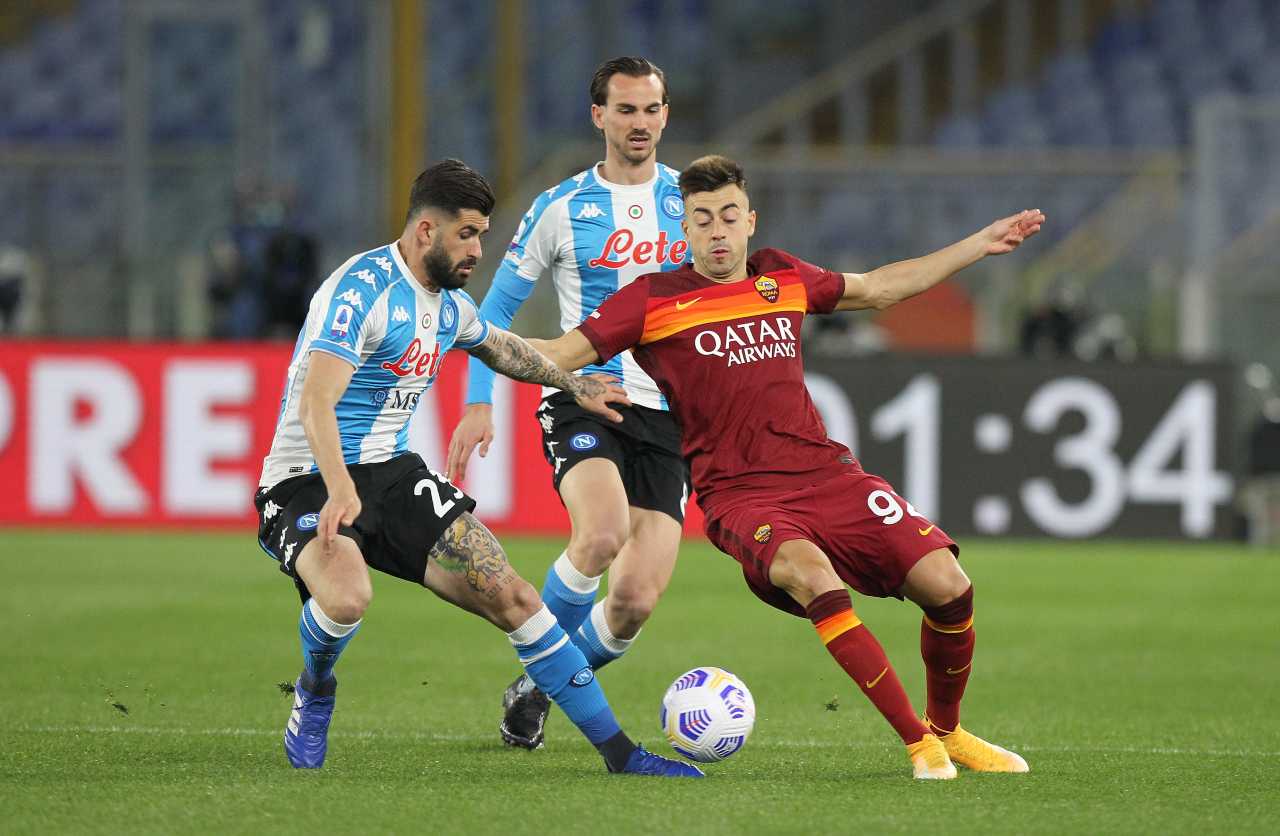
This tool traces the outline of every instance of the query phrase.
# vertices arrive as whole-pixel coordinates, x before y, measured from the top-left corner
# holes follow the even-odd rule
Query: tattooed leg
[[[455,520],[430,550],[424,583],[433,593],[456,606],[480,616],[509,633],[539,610],[542,602],[535,588],[520,577],[509,563],[501,546],[492,533],[470,513],[465,513]]]

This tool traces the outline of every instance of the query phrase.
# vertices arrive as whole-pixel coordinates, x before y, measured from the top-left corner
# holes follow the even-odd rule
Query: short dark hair
[[[743,170],[739,164],[730,158],[719,155],[707,155],[697,159],[684,168],[680,175],[678,183],[682,198],[687,200],[691,194],[714,191],[729,185],[737,185],[746,193],[747,183]]]
[[[613,76],[619,74],[631,77],[642,78],[656,74],[662,86],[662,104],[670,104],[664,72],[657,66],[643,57],[623,56],[606,61],[597,68],[590,83],[590,96],[592,104],[602,106],[607,104],[608,84]]]
[[[492,188],[484,177],[460,160],[449,158],[428,167],[417,176],[411,188],[406,223],[427,207],[444,210],[456,216],[461,209],[473,209],[487,216],[491,215],[496,201]]]

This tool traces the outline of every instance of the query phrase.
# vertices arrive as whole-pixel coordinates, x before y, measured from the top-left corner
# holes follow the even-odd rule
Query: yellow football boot
[[[945,780],[954,779],[957,775],[957,771],[941,741],[934,734],[926,734],[919,742],[907,745],[907,753],[912,764],[915,779],[930,780]]]
[[[1028,763],[1019,755],[984,740],[958,726],[954,731],[941,737],[941,741],[951,760],[955,763],[975,771],[1017,773],[1025,773],[1029,771]],[[925,718],[926,726],[929,721]]]

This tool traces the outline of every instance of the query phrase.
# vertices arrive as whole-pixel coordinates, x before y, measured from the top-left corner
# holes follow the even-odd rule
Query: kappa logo
[[[755,281],[754,286],[757,292],[767,301],[771,303],[775,303],[779,297],[779,287],[777,281],[767,276],[761,276]]]
[[[697,297],[693,299],[685,301],[677,301],[675,305],[677,311],[681,311],[695,304],[703,298],[701,297]]]
[[[561,467],[566,463],[567,459],[563,457],[553,457],[554,461],[554,473],[558,475],[560,473]]]
[[[589,171],[584,170],[572,178],[576,184],[580,186],[588,175]]]
[[[548,434],[551,433],[554,427],[554,417],[549,413],[539,415],[539,421],[544,432]]]
[[[772,528],[771,524],[763,524],[758,527],[753,534],[753,539],[759,543],[764,544],[770,542],[772,535]]]
[[[355,288],[350,288],[338,297],[340,299],[350,304],[356,309],[363,310],[363,298]]]
[[[286,545],[284,549],[284,559],[283,563],[286,570],[288,570],[293,559],[293,553],[296,547],[296,543],[292,542]]]
[[[594,219],[605,215],[604,210],[597,204],[593,202],[585,204],[576,216],[576,219]]]
[[[409,321],[410,317],[406,309],[402,306],[396,306],[392,315],[391,319],[396,322],[405,322]]]
[[[354,274],[356,278],[361,280],[372,288],[376,289],[376,284],[377,282],[375,274],[371,271],[367,269],[361,269]]]
[[[280,511],[281,507],[272,500],[268,500],[263,509],[263,517],[267,520],[273,519]]]
[[[392,263],[387,257],[379,256],[373,259],[375,265],[389,274],[392,272]]]

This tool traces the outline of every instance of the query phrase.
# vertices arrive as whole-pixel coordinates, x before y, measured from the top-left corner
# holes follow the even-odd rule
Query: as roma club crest
[[[753,538],[759,543],[764,544],[769,542],[772,536],[772,529],[771,524],[763,524],[754,531]],[[776,286],[775,288],[775,299],[776,297]]]
[[[779,296],[779,287],[777,282],[772,278],[765,276],[761,276],[755,281],[754,286],[757,292],[767,301],[771,303],[775,303]]]

